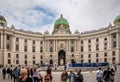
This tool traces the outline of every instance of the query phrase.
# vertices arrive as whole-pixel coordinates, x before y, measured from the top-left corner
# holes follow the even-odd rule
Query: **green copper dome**
[[[61,24],[69,26],[69,25],[68,21],[64,18],[63,18],[62,14],[61,17],[58,19],[56,21],[54,26],[61,25]]]
[[[4,17],[0,15],[0,24],[6,26],[7,24],[7,23]]]
[[[116,25],[120,24],[120,15],[119,15],[115,18],[114,23]]]

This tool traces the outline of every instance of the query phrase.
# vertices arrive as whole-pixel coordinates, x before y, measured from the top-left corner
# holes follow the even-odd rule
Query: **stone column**
[[[116,44],[117,46],[115,47],[119,48],[119,35],[120,34],[116,33],[116,37],[117,35],[116,40],[117,41]]]
[[[68,50],[70,53],[70,39],[68,42]]]
[[[43,46],[44,44],[44,52],[48,51],[47,50],[46,48],[47,44],[46,46],[46,41],[45,38],[43,44],[44,42]]]
[[[112,39],[111,41],[112,38],[110,33],[108,40],[109,38],[108,44],[109,42],[109,49],[112,49]]]
[[[77,50],[77,43],[76,45],[77,42],[75,38],[74,42],[75,40],[75,48],[74,52],[78,51]]]
[[[56,39],[56,53],[57,51],[58,46],[57,43],[58,41]]]
[[[67,52],[69,52],[69,40],[67,40]]]
[[[55,52],[55,39],[53,40],[54,42],[54,47],[52,48],[54,48],[53,52]]]
[[[48,53],[48,40],[46,40],[46,50]]]

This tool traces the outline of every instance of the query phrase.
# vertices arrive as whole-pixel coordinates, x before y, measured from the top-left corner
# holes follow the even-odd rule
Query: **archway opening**
[[[58,53],[58,65],[65,65],[66,63],[66,54],[64,50],[60,50]]]

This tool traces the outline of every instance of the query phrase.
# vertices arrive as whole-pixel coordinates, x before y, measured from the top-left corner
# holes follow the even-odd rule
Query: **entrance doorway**
[[[73,59],[71,59],[71,63],[75,63],[75,60]]]
[[[58,65],[65,65],[66,63],[66,54],[64,50],[60,50],[58,53]]]
[[[53,64],[53,60],[50,60],[50,64]]]

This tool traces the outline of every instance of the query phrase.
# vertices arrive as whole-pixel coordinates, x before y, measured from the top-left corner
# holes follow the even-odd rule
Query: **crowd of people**
[[[44,79],[44,82],[52,82],[51,68],[49,66],[47,70],[46,69],[46,74],[44,77],[41,73],[41,69],[37,67],[31,67],[33,68],[27,67],[23,67],[17,66],[13,69],[8,67],[7,68],[3,68],[2,72],[3,78],[4,79],[11,79],[12,80],[13,78],[13,82],[43,82]]]
[[[3,78],[4,79],[10,79],[12,80],[13,78],[13,82],[52,82],[53,78],[52,74],[52,70],[50,66],[48,66],[48,68],[46,70],[46,74],[43,76],[41,69],[37,67],[26,67],[16,66],[13,70],[13,68],[6,67],[8,68],[3,68],[2,72]],[[81,69],[76,69],[76,71],[72,72],[74,71],[70,69],[69,71],[66,67],[64,67],[64,71],[61,73],[61,77],[60,78],[61,82],[83,82],[84,78],[82,72],[81,74]],[[96,73],[96,80],[99,82],[114,82],[115,78],[115,71],[117,71],[113,68],[108,67],[107,69],[103,70],[101,69],[103,68],[99,68]]]
[[[99,82],[114,82],[115,78],[115,73],[116,69],[112,67],[110,68],[111,67],[106,68],[108,69],[102,70],[100,67],[96,74],[96,80]]]

